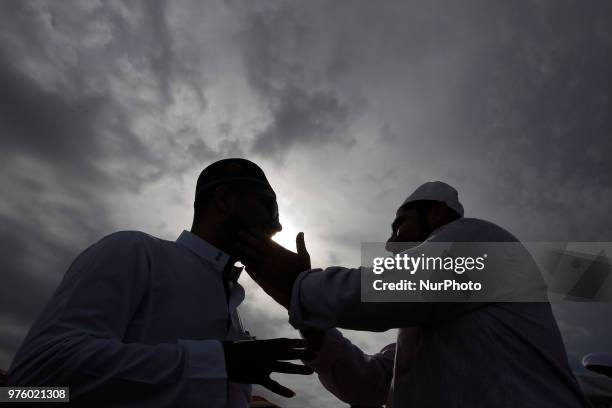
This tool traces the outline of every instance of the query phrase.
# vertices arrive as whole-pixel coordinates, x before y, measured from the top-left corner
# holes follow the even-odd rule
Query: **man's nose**
[[[279,222],[277,221],[276,220],[268,230],[268,234],[271,236],[281,231],[282,231],[282,224]]]
[[[389,237],[389,238],[386,242],[385,246],[385,250],[389,252],[392,252],[392,243],[395,242],[394,236],[393,235]]]

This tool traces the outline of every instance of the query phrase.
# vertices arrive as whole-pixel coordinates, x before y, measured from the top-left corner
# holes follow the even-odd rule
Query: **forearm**
[[[296,328],[312,328],[323,330],[334,327],[358,330],[377,331],[383,331],[393,328],[415,326],[423,324],[434,319],[435,304],[422,302],[405,302],[383,303],[361,302],[361,270],[338,267],[332,267],[324,270],[314,270],[303,272],[296,280],[292,290],[291,303],[289,310],[290,322]]]
[[[339,399],[350,404],[381,405],[386,403],[392,376],[393,358],[395,351],[395,346],[387,347],[375,355],[366,354],[347,339],[335,328],[325,331],[324,340],[316,358],[307,363],[315,369],[322,384]]]

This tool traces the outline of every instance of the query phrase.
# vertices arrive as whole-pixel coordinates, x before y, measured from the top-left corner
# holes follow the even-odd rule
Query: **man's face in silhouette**
[[[276,233],[282,230],[282,226],[278,220],[278,210],[275,197],[270,192],[242,187],[236,187],[237,201],[232,217],[238,225],[239,230],[246,230],[265,235],[270,238]]]
[[[392,224],[392,231],[391,235],[387,241],[386,250],[390,252],[397,253],[415,246],[417,244],[409,245],[406,244],[400,245],[396,243],[420,243],[424,241],[431,235],[433,231],[457,218],[457,214],[454,218],[445,204],[441,202],[427,201],[413,202],[399,208],[396,213],[396,216]]]
[[[386,249],[391,252],[399,252],[399,245],[394,245],[391,243],[421,242],[425,240],[427,236],[419,219],[419,212],[415,207],[405,206],[399,208],[396,213],[396,216],[392,223],[391,227],[392,231],[390,236],[387,241]]]

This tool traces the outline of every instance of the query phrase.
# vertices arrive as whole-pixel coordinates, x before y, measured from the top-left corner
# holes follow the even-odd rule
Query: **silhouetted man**
[[[236,282],[241,269],[236,269],[236,236],[240,229],[252,230],[269,237],[281,230],[275,194],[262,170],[252,162],[242,159],[226,159],[214,163],[202,171],[197,182],[191,232],[183,231],[176,241],[166,241],[141,232],[125,231],[109,235],[87,249],[75,259],[41,315],[32,327],[15,357],[8,374],[8,384],[26,386],[70,386],[72,406],[103,407],[248,407],[252,382],[285,396],[290,396],[294,393],[268,377],[271,372],[306,374],[313,372],[310,368],[281,361],[307,357],[302,339],[281,339],[244,341],[247,337],[240,324],[236,309],[244,298],[244,289]]]
[[[338,267],[312,270],[302,234],[297,234],[297,255],[268,239],[244,233],[241,237],[239,250],[248,272],[272,297],[289,310],[290,323],[303,332],[311,344],[318,343],[319,356],[311,363],[328,389],[347,402],[355,404],[385,404],[395,407],[504,407],[573,408],[590,406],[570,370],[564,346],[550,306],[546,301],[534,302],[362,302],[361,270]],[[483,220],[463,217],[463,207],[454,188],[442,182],[428,182],[416,189],[397,209],[387,247],[392,253],[395,243],[421,243],[401,253],[417,258],[423,253],[434,253],[441,243],[502,243],[503,264],[510,266],[502,272],[515,272],[519,277],[531,258],[513,235],[499,226]],[[397,342],[375,355],[367,356],[332,327],[378,332],[399,327]],[[519,280],[520,287],[539,293],[540,281]],[[501,281],[512,276],[497,274]],[[394,364],[388,356],[395,351]]]

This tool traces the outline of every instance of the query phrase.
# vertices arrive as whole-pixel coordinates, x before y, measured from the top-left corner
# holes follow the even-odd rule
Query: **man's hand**
[[[307,343],[307,349],[313,352],[313,358],[318,354],[322,347],[325,339],[326,334],[325,331],[320,330],[316,329],[305,328],[300,330],[300,332]]]
[[[272,372],[307,375],[312,374],[314,370],[309,367],[283,361],[282,360],[311,359],[313,354],[305,349],[306,341],[299,339],[278,338],[267,340],[251,340],[231,342],[223,342],[228,380],[234,382],[252,384],[259,384],[273,392],[285,397],[293,397],[295,393],[269,377]]]
[[[258,236],[245,232],[241,232],[238,237],[238,242],[237,246],[241,262],[245,265],[247,273],[272,297],[284,307],[289,308],[293,284],[300,273],[311,268],[310,257],[306,249],[303,232],[298,233],[296,237],[297,254],[293,252],[264,236]]]

